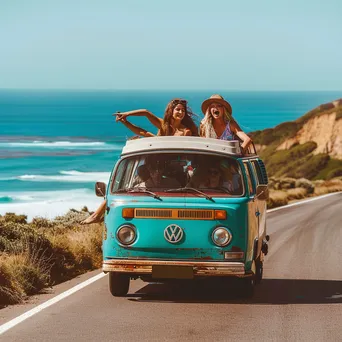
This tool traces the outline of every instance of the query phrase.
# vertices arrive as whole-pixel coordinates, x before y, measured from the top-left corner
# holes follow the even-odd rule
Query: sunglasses
[[[186,107],[187,106],[187,102],[186,100],[176,99],[177,100],[172,100],[172,104],[175,105],[181,104]]]

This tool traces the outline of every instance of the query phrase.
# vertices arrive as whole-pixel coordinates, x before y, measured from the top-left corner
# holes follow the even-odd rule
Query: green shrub
[[[342,170],[342,160],[331,158],[330,158],[328,162],[323,169],[321,169],[319,173],[314,177],[315,180],[322,179],[322,180],[329,179],[336,177],[338,177],[339,171],[340,170]]]
[[[296,188],[302,188],[306,189],[306,190],[308,194],[312,194],[314,191],[315,187],[313,183],[307,179],[303,178],[299,178],[301,179],[296,180],[295,185]]]
[[[332,170],[328,172],[326,179],[329,180],[336,177],[342,176],[342,167],[338,168]]]
[[[281,178],[279,181],[279,189],[283,190],[292,189],[290,188],[295,188],[296,179],[290,178]]]
[[[290,173],[292,177],[297,178],[301,178],[314,179],[314,178],[327,164],[330,158],[329,155],[325,154],[317,154],[319,155],[314,155],[309,158],[294,170]]]
[[[25,215],[17,215],[14,213],[6,213],[5,215],[1,217],[1,220],[5,222],[9,222],[21,224],[26,224],[27,222],[27,216]]]

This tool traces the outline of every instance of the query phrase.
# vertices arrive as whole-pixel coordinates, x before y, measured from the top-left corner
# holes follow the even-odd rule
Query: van
[[[172,279],[196,279],[212,277],[234,277],[239,279],[246,295],[252,295],[254,287],[262,278],[264,257],[267,253],[266,214],[266,202],[268,198],[268,181],[265,165],[255,152],[243,155],[238,141],[225,141],[209,138],[173,136],[135,139],[127,141],[111,174],[108,186],[101,182],[96,183],[96,195],[101,196],[106,195],[106,210],[103,237],[103,271],[109,274],[109,289],[113,296],[124,296],[128,293],[130,281],[139,278],[147,282],[164,281]]]

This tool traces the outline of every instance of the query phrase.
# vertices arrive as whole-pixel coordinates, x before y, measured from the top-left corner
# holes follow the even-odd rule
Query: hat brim
[[[231,106],[226,100],[222,99],[208,98],[210,99],[205,100],[202,104],[201,108],[204,115],[205,115],[206,112],[211,103],[219,103],[223,105],[228,111],[231,115],[232,113],[232,108]]]

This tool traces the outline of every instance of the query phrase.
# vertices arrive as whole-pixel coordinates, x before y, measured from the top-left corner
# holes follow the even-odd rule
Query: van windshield
[[[131,190],[134,188],[143,188],[155,192],[167,192],[171,193],[174,190],[186,187],[200,190],[201,192],[222,193],[234,196],[242,196],[244,192],[241,170],[239,164],[235,159],[227,157],[192,153],[161,153],[159,154],[147,154],[129,157],[121,160],[116,170],[111,187],[112,192],[122,192]],[[188,193],[185,188],[184,193]]]

